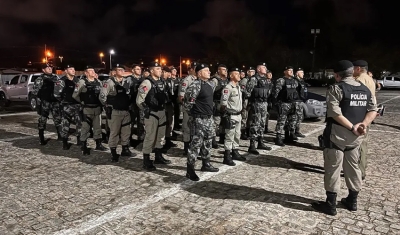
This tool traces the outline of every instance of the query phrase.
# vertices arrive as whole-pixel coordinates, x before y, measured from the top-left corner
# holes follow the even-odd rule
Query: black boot
[[[62,126],[58,126],[57,128],[56,126],[58,136],[57,141],[63,141],[63,139],[61,135],[62,128],[60,127]]]
[[[231,153],[232,157],[233,160],[244,161],[246,161],[246,158],[241,155],[240,154],[238,151],[238,149],[233,149]]]
[[[106,133],[102,133],[102,142],[107,144],[108,142],[110,133],[108,132]]]
[[[132,152],[130,150],[128,145],[124,145],[126,146],[122,146],[121,156],[128,156],[128,157],[132,156]]]
[[[116,147],[110,148],[111,150],[112,157],[111,160],[113,162],[118,162],[119,160],[120,155],[118,153],[117,155]]]
[[[194,165],[187,163],[187,170],[186,177],[193,181],[199,181],[200,179],[195,172]]]
[[[341,199],[341,203],[350,211],[357,211],[357,202],[358,192],[356,191],[349,190],[349,193],[347,197]]]
[[[290,132],[290,136],[293,141],[297,141],[298,139],[298,138],[294,132]]]
[[[77,146],[82,146],[82,141],[80,141],[80,135],[78,135],[77,138]]]
[[[166,159],[163,157],[161,149],[154,149],[155,153],[155,159],[154,163],[157,164],[170,164],[171,162],[171,161]]]
[[[150,160],[150,154],[143,154],[143,169],[147,170],[148,171],[152,171],[156,170],[156,167],[154,165],[152,160]]]
[[[219,137],[219,144],[224,144],[225,140],[225,134],[220,134]]]
[[[68,138],[63,138],[63,150],[69,150],[71,145],[68,143]]]
[[[188,153],[189,146],[189,142],[184,142],[184,154],[187,155]]]
[[[81,150],[82,150],[83,155],[90,155],[90,150],[87,146],[87,141],[83,141],[82,144]]]
[[[285,146],[284,141],[283,143],[283,139],[281,135],[277,134],[275,141],[275,144],[279,146]]]
[[[255,140],[250,140],[250,145],[248,151],[249,153],[253,154],[258,155],[259,153],[256,148],[255,145]]]
[[[165,145],[164,143],[163,149],[169,149],[173,147],[177,147],[177,145],[171,141],[171,138],[167,137],[166,140]]]
[[[272,148],[267,146],[264,144],[261,136],[259,136],[258,139],[258,144],[257,149],[266,150],[271,150]]]
[[[219,170],[219,169],[212,166],[209,159],[202,159],[202,166],[201,171],[214,172],[218,172]]]
[[[102,139],[98,139],[94,141],[96,142],[96,148],[94,149],[102,151],[106,151],[109,149],[105,147],[102,145]]]
[[[242,130],[241,132],[241,136],[240,139],[244,140],[248,140],[248,137],[246,133],[246,130]]]
[[[218,148],[218,145],[215,139],[215,137],[213,137],[212,142],[212,148],[214,148],[214,149]]]
[[[235,166],[236,165],[233,161],[231,155],[231,151],[229,150],[225,150],[224,154],[224,158],[223,163],[224,164],[231,166]]]
[[[44,135],[44,130],[43,129],[39,129],[39,133],[40,145],[46,145],[47,144],[47,140],[45,140]]]
[[[295,132],[295,136],[302,138],[307,137],[305,135],[300,132],[299,128],[296,128]]]
[[[328,192],[328,191],[326,192],[327,198],[325,202],[316,202],[312,203],[312,207],[316,210],[329,215],[333,215],[333,216],[337,214],[336,207],[336,202],[337,194],[333,192]]]

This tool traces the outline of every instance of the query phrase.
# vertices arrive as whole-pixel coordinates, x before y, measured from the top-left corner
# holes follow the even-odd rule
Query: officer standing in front
[[[77,139],[77,146],[81,145],[80,136],[82,123],[81,122],[81,106],[78,101],[74,100],[72,95],[73,95],[76,85],[80,78],[75,77],[75,69],[73,65],[67,65],[65,68],[65,75],[60,80],[55,83],[54,94],[57,99],[61,102],[63,110],[62,114],[61,133],[63,140],[63,150],[67,150],[70,148],[70,144],[68,143],[68,139],[70,128],[70,124],[73,123],[76,125]]]
[[[90,150],[87,146],[87,140],[90,135],[90,131],[93,130],[93,138],[96,144],[96,150],[104,151],[109,150],[102,145],[101,112],[102,114],[101,103],[99,97],[100,92],[102,85],[100,81],[96,78],[96,74],[92,66],[86,66],[85,71],[85,77],[78,81],[76,87],[72,96],[75,100],[82,104],[83,108],[82,115],[82,126],[80,138],[82,142],[82,149],[83,155],[90,155]]]
[[[296,117],[295,136],[303,138],[306,136],[300,132],[300,125],[304,119],[304,107],[303,109],[304,102],[307,98],[307,87],[305,82],[303,78],[304,78],[304,72],[302,68],[298,68],[296,72],[295,80],[296,78],[299,84],[298,88],[299,98],[296,102]]]
[[[44,133],[46,126],[49,114],[51,113],[53,117],[53,121],[56,128],[57,129],[58,139],[60,141],[62,140],[61,133],[61,105],[54,95],[54,91],[55,83],[59,81],[59,79],[56,75],[52,73],[52,66],[47,63],[42,65],[43,74],[35,80],[33,87],[33,93],[37,98],[37,103],[38,113],[40,116],[38,120],[38,125],[40,144],[46,146],[47,142],[44,137]]]
[[[131,96],[130,98],[131,85],[127,79],[123,77],[124,68],[121,64],[117,64],[114,66],[115,76],[110,78],[104,83],[100,93],[100,101],[105,108],[110,130],[110,135],[108,143],[111,150],[112,158],[113,162],[119,162],[119,156],[116,151],[119,139],[122,146],[121,156],[131,156],[132,154],[129,148],[131,131],[130,126],[131,120],[130,116]]]
[[[361,172],[358,164],[360,157],[360,146],[364,138],[366,132],[366,128],[377,115],[377,106],[369,89],[364,85],[353,78],[354,67],[350,61],[343,60],[338,62],[334,69],[336,84],[329,87],[327,91],[327,123],[323,134],[324,138],[324,168],[325,172],[324,179],[324,183],[327,197],[325,202],[317,202],[312,204],[313,208],[329,215],[337,215],[336,202],[337,194],[341,187],[341,169],[343,166],[345,181],[350,194],[345,198],[341,199],[341,203],[350,211],[357,211],[357,199],[362,186]]]
[[[158,164],[169,164],[172,162],[164,158],[162,154],[162,151],[166,128],[166,121],[165,105],[167,102],[168,97],[165,84],[161,77],[162,72],[161,65],[156,62],[152,62],[149,67],[150,71],[150,76],[143,81],[139,87],[139,92],[136,101],[138,107],[144,111],[145,117],[144,124],[145,122],[145,137],[142,150],[143,154],[143,168],[148,171],[157,170],[153,163]],[[155,159],[154,163],[150,158],[150,154],[153,150],[154,147]]]
[[[247,159],[240,155],[238,151],[240,139],[241,124],[242,98],[242,92],[239,84],[240,78],[240,68],[233,68],[229,71],[230,75],[230,81],[225,87],[222,91],[221,103],[220,104],[221,108],[221,112],[224,119],[225,137],[224,150],[225,148],[223,164],[233,166],[236,164],[231,160],[239,160],[244,161]]]
[[[242,79],[241,80],[239,84],[240,85],[243,92],[243,105],[242,103],[243,108],[242,110],[241,137],[242,140],[248,140],[249,134],[248,116],[249,112],[248,103],[248,98],[250,98],[250,94],[249,96],[246,91],[248,82],[250,77],[254,76],[255,72],[255,70],[253,67],[249,67],[248,71],[247,72],[247,76],[246,76]]]

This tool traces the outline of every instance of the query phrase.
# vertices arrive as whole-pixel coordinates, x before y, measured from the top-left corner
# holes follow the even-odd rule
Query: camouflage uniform
[[[190,128],[188,123],[189,121],[189,115],[185,109],[183,109],[182,131],[183,133],[183,142],[188,143],[190,142]],[[179,96],[180,96],[184,97],[187,89],[196,79],[196,77],[192,75],[190,75],[183,79],[183,80],[181,84],[180,85],[179,92],[180,90]]]
[[[143,141],[145,136],[144,121],[144,115],[143,110],[139,109],[135,101],[136,97],[138,93],[138,89],[140,85],[144,80],[144,78],[140,77],[129,76],[127,79],[132,85],[131,88],[132,99],[131,112],[130,111],[131,117],[131,143],[132,141],[132,136],[134,128],[135,123],[136,123],[137,129],[137,139],[140,143],[141,142]]]
[[[241,139],[247,140],[248,138],[248,131],[249,127],[247,126],[248,116],[249,111],[248,108],[248,99],[249,97],[246,91],[247,87],[247,84],[249,79],[246,77],[244,77],[239,83],[240,86],[242,91],[243,91],[243,99],[242,108],[243,106],[241,113],[242,118],[241,123]]]
[[[229,81],[228,78],[223,79],[218,74],[212,78],[211,82],[213,82],[215,87],[214,96],[213,94],[214,102],[214,107],[215,107],[213,116],[215,131],[216,135],[219,136],[220,140],[219,139],[220,144],[224,144],[225,134],[225,129],[223,128],[224,124],[223,121],[221,124],[222,118],[221,120],[220,104],[222,92],[223,88],[227,85]],[[218,147],[214,136],[213,143],[213,147],[216,148]]]
[[[300,85],[298,90],[300,97],[301,100],[297,101],[296,102],[296,112],[297,120],[295,128],[295,132],[296,136],[300,137],[304,137],[304,135],[300,133],[300,125],[304,119],[304,113],[303,100],[306,100],[307,98],[307,87],[304,81],[304,80],[297,78],[299,85]]]

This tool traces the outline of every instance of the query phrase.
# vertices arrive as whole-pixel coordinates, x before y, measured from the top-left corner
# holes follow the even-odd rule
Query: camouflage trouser
[[[278,104],[278,117],[277,121],[276,130],[277,135],[279,135],[283,138],[284,138],[285,130],[285,125],[287,121],[287,128],[289,131],[294,133],[295,131],[297,119],[296,114],[296,105],[293,101],[293,103],[284,103],[282,102]]]
[[[212,140],[215,135],[215,131],[213,123],[214,122],[212,117],[206,118],[198,118],[190,117],[189,120],[190,125],[191,141],[189,147],[187,156],[189,164],[194,164],[197,157],[199,156],[203,159],[209,159],[211,154],[210,150],[212,146]]]
[[[266,117],[268,113],[268,103],[266,102],[257,102],[251,104],[251,114],[252,112],[251,118],[252,118],[250,126],[250,138],[251,140],[255,140],[259,137],[263,137],[265,125]]]
[[[76,125],[76,131],[77,135],[80,135],[81,131],[82,124],[81,121],[81,105],[79,104],[64,104],[63,107],[62,119],[61,128],[62,126],[61,136],[64,138],[68,138],[70,128],[70,124],[72,123]]]
[[[297,116],[295,131],[296,133],[300,132],[300,125],[302,122],[304,118],[304,111],[303,102],[299,101],[301,102],[296,102],[296,118]]]
[[[38,108],[39,117],[38,122],[38,130],[42,130],[46,129],[46,124],[50,113],[52,114],[54,125],[55,125],[57,129],[61,126],[61,104],[58,102],[50,102],[42,100],[39,105]]]
[[[265,128],[268,129],[269,120],[270,116],[269,111],[270,111],[270,107],[269,109],[268,107],[266,115]]]
[[[242,106],[243,107],[241,113],[241,129],[245,129],[249,126],[247,126],[248,113],[249,113],[247,108],[248,106],[248,99],[243,99]]]
[[[145,133],[144,124],[144,112],[137,107],[137,105],[133,105],[131,113],[130,111],[131,119],[131,135],[133,134],[134,126],[136,122],[137,130],[137,134],[138,140],[144,140]]]

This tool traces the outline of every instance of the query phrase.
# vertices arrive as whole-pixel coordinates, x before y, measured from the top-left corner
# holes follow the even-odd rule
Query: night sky
[[[261,1],[209,0],[141,0],[134,1],[124,0],[117,1],[105,0],[1,0],[0,5],[0,67],[22,61],[39,60],[45,43],[65,58],[83,58],[89,62],[98,61],[98,52],[107,52],[112,48],[116,50],[115,60],[125,61],[150,60],[160,54],[166,57],[171,64],[176,64],[180,56],[188,58],[202,58],[211,57],[213,51],[217,51],[221,41],[227,41],[235,48],[237,44],[244,44],[240,49],[249,51],[254,55],[236,55],[235,63],[245,63],[247,59],[238,59],[238,57],[260,59],[268,63],[275,56],[279,57],[279,51],[288,51],[292,54],[297,54],[297,58],[283,59],[289,62],[310,64],[309,54],[313,44],[313,37],[310,32],[310,28],[321,28],[321,33],[317,39],[317,54],[319,59],[316,63],[322,66],[332,60],[358,56],[364,56],[371,60],[381,54],[396,53],[399,38],[390,36],[399,26],[393,24],[399,22],[396,9],[387,5],[384,1],[360,0],[266,0]],[[259,41],[258,46],[252,41]],[[234,53],[232,47],[229,53]]]

